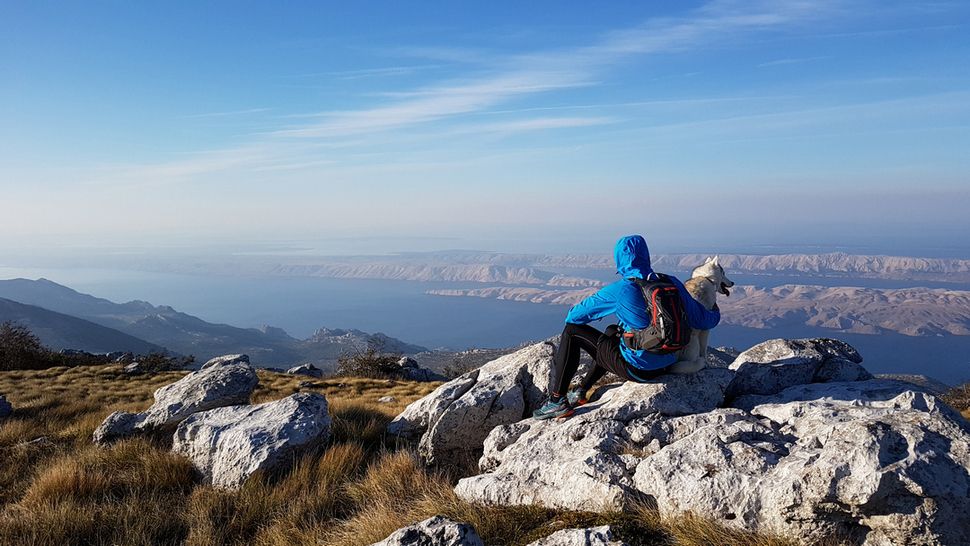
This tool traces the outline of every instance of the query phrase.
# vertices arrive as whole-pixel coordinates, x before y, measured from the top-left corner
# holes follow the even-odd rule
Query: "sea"
[[[482,284],[303,277],[209,276],[93,268],[31,269],[0,267],[0,278],[46,278],[79,291],[116,302],[143,300],[156,305],[166,305],[208,321],[242,327],[276,326],[301,339],[309,336],[318,328],[354,328],[369,332],[379,332],[429,348],[463,349],[507,347],[546,338],[561,331],[567,306],[464,297],[429,296],[428,290],[446,288],[477,288]],[[952,385],[970,381],[970,336],[938,336],[916,337],[894,334],[871,335],[847,334],[821,328],[801,327],[762,329],[723,325],[712,331],[711,345],[735,347],[742,350],[764,340],[781,337],[835,337],[854,345],[864,357],[864,365],[874,373],[903,373],[924,374]],[[844,279],[817,277],[732,275],[735,283],[774,286],[785,283],[890,288],[914,285],[903,281]],[[598,270],[564,271],[610,281],[611,271]],[[938,286],[970,291],[970,285],[919,282],[920,286]],[[687,272],[674,272],[683,279]]]

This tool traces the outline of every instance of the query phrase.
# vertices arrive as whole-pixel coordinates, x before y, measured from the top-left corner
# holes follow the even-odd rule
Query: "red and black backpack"
[[[643,329],[623,332],[623,342],[632,350],[643,350],[656,354],[669,354],[684,349],[690,340],[691,332],[685,307],[677,287],[667,275],[655,274],[656,280],[648,280],[637,278],[629,278],[640,287],[645,301],[647,314],[651,319],[651,324]]]

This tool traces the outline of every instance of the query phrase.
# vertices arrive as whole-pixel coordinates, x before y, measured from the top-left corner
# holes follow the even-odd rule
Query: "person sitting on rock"
[[[567,315],[559,346],[554,357],[550,383],[551,392],[548,401],[532,415],[538,419],[570,416],[578,406],[587,403],[587,393],[608,371],[625,380],[644,382],[663,374],[678,360],[677,352],[664,354],[648,350],[631,349],[623,336],[650,327],[652,320],[638,279],[650,281],[662,279],[652,269],[647,243],[640,234],[620,238],[614,249],[617,272],[623,278],[604,287],[571,308]],[[694,299],[679,280],[667,274],[665,278],[676,286],[690,327],[699,330],[709,330],[716,326],[721,318],[716,304],[712,310],[707,309]],[[586,351],[592,358],[595,364],[589,371],[578,388],[567,393],[570,383],[577,371],[580,358],[580,350]],[[608,327],[605,333],[587,324],[615,313],[619,324]]]

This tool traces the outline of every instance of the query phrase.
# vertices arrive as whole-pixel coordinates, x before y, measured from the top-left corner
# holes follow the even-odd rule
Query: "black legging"
[[[560,337],[560,344],[554,356],[551,385],[551,397],[558,398],[565,394],[578,368],[580,357],[580,350],[584,350],[593,360],[595,365],[588,371],[581,384],[582,393],[586,392],[608,372],[612,372],[624,380],[644,380],[651,379],[664,373],[666,368],[648,371],[636,370],[634,377],[628,369],[630,366],[623,357],[619,347],[620,337],[615,335],[607,335],[591,326],[567,323]]]

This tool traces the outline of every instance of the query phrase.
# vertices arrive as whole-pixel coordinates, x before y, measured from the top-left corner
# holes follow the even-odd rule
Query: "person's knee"
[[[563,330],[563,335],[574,335],[582,330],[582,325],[571,323],[566,323]]]

